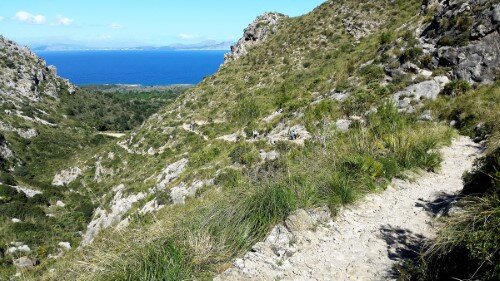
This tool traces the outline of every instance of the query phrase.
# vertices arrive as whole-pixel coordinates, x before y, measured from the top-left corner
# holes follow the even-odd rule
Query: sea
[[[110,84],[152,86],[182,84],[196,84],[217,71],[224,60],[224,54],[229,51],[183,50],[176,51],[164,50],[108,50],[104,51],[41,51],[35,52],[41,57],[46,60],[47,64],[56,66],[58,75],[69,80],[73,83],[80,86],[91,85],[106,85]]]

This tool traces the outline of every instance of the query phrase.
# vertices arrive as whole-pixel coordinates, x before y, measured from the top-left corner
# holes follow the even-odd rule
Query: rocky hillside
[[[497,4],[493,1],[434,1],[422,4],[421,0],[399,1],[327,1],[307,15],[293,18],[267,13],[250,25],[219,71],[165,107],[123,138],[97,150],[88,151],[86,155],[68,161],[65,168],[51,174],[53,180],[89,199],[95,207],[86,227],[72,242],[81,249],[56,261],[44,259],[34,270],[21,272],[27,277],[55,280],[161,280],[206,279],[228,267],[234,258],[244,253],[296,209],[327,205],[334,214],[340,206],[351,203],[367,193],[384,189],[393,177],[402,175],[405,170],[421,168],[431,171],[439,166],[440,158],[436,148],[449,142],[453,134],[448,122],[459,126],[460,116],[445,116],[446,122],[437,122],[443,106],[429,106],[438,102],[446,105],[452,97],[497,80],[499,63],[498,44],[486,44],[498,40]],[[463,22],[483,32],[468,34]],[[459,43],[443,40],[448,36],[452,38],[465,37]],[[487,90],[499,92],[497,83]]]
[[[61,91],[65,90],[73,94],[76,88],[68,81],[57,76],[55,67],[46,65],[45,61],[41,59],[33,53],[26,47],[21,47],[4,37],[0,37],[0,57],[1,67],[0,94],[2,97],[2,104],[9,101],[20,103],[29,101],[34,102],[40,102],[49,97],[56,99],[59,98]]]
[[[57,76],[55,67],[47,67],[44,61],[39,58],[28,49],[20,47],[15,43],[0,36],[0,105],[1,109],[0,116],[0,131],[5,132],[12,132],[22,139],[32,139],[38,135],[37,127],[42,126],[49,127],[54,125],[52,116],[53,112],[47,112],[46,110],[59,99],[61,92],[72,94],[75,90],[74,86],[67,81]],[[10,169],[14,168],[13,164],[17,162],[16,154],[9,145],[9,142],[4,140],[2,147],[1,162]]]
[[[231,47],[231,52],[225,56],[225,63],[236,60],[248,53],[248,51],[251,47],[259,44],[264,41],[278,29],[278,23],[287,16],[277,13],[265,13],[259,17],[247,27],[244,31],[243,37],[239,39],[237,43]]]
[[[20,46],[0,36],[0,281],[15,273],[15,266],[59,256],[73,246],[79,241],[79,232],[84,230],[94,210],[94,205],[87,197],[66,186],[69,178],[78,176],[79,171],[75,169],[55,175],[59,171],[67,167],[69,159],[86,158],[87,151],[96,151],[112,139],[98,133],[95,129],[104,129],[127,130],[140,124],[148,117],[183,91],[186,87],[175,87],[130,93],[116,92],[101,93],[93,90],[78,89],[66,80],[57,76],[55,68],[50,66],[26,48]]]

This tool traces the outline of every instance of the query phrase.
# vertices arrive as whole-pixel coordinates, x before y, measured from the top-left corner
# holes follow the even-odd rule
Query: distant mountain
[[[122,48],[118,48],[94,47],[75,44],[56,43],[48,45],[42,45],[32,46],[32,51],[65,51],[88,50],[230,50],[231,46],[234,43],[230,41],[219,42],[214,40],[208,40],[197,43],[191,44],[183,44],[179,43],[165,46],[143,46]]]

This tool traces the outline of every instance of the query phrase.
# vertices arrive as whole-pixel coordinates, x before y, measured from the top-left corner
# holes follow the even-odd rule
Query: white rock
[[[347,132],[349,129],[352,123],[352,121],[347,119],[340,119],[336,121],[336,126],[339,131],[343,132]]]
[[[66,204],[60,200],[59,199],[56,203],[56,206],[61,207],[61,208],[66,206]]]
[[[189,197],[193,197],[196,195],[196,191],[206,185],[210,185],[212,183],[209,181],[194,180],[188,187],[186,184],[182,183],[171,190],[170,196],[174,205],[183,204],[185,204],[185,199]]]
[[[15,190],[19,192],[23,192],[27,197],[33,197],[38,194],[39,194],[43,193],[40,191],[25,187],[17,186],[12,186]]]
[[[109,205],[109,212],[100,207],[97,208],[94,213],[94,217],[87,227],[87,230],[83,236],[82,245],[87,245],[91,243],[96,235],[103,229],[113,226],[117,224],[122,220],[122,216],[126,214],[132,207],[133,204],[145,198],[147,194],[142,192],[137,194],[133,194],[126,197],[124,195],[124,191],[125,187],[122,183],[113,189],[115,195]]]
[[[418,73],[421,75],[428,78],[432,76],[433,72],[429,70],[422,70]]]
[[[11,254],[16,252],[17,251],[17,247],[9,247],[6,252],[6,253]]]
[[[165,190],[168,184],[178,178],[180,175],[185,169],[188,163],[188,159],[184,158],[174,163],[167,165],[164,169],[157,177],[157,184],[154,188],[154,190]]]
[[[16,218],[13,218],[11,219],[12,223],[17,223],[21,222],[21,220]]]
[[[62,242],[58,243],[58,247],[59,246],[62,248],[66,250],[70,250],[72,248],[70,243],[68,242]]]
[[[404,109],[411,110],[414,103],[421,103],[422,100],[435,100],[445,85],[449,83],[449,79],[445,76],[439,76],[431,80],[426,81],[422,82],[409,86],[403,90],[398,92],[393,95],[393,101],[399,109]]]
[[[17,248],[19,250],[17,251],[24,252],[31,252],[31,250],[27,245],[23,245]]]
[[[76,167],[72,167],[72,168],[58,172],[54,177],[52,183],[52,185],[57,186],[62,186],[67,185],[74,181],[75,180],[82,174],[82,170],[80,168]]]
[[[143,214],[152,213],[162,209],[165,205],[159,205],[156,198],[146,203],[143,207],[139,212],[141,214]]]

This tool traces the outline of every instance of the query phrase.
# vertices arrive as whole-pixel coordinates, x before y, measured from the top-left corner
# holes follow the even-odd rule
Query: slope
[[[470,26],[487,26],[488,32],[472,36],[457,45],[453,42],[436,43],[447,33],[421,33],[428,25],[446,15],[426,5],[422,11],[420,1],[382,1],[328,1],[308,14],[297,18],[281,18],[277,21],[259,18],[255,26],[267,28],[265,39],[249,47],[245,55],[224,65],[216,75],[208,78],[146,121],[141,127],[87,159],[81,158],[70,164],[83,172],[69,183],[91,198],[97,206],[92,219],[81,239],[82,250],[70,254],[54,264],[48,263],[27,274],[34,276],[53,266],[56,270],[43,276],[47,279],[140,280],[205,278],[213,275],[230,264],[233,258],[245,252],[295,209],[326,205],[333,211],[362,197],[367,193],[384,189],[389,181],[406,170],[420,168],[432,170],[439,166],[440,156],[435,149],[450,142],[453,132],[446,124],[432,122],[435,112],[427,112],[424,103],[446,93],[453,94],[470,83],[491,82],[494,78],[477,81],[467,73],[475,66],[455,59],[461,49],[498,39],[498,24],[494,22],[492,1],[458,3],[477,7],[477,13],[471,15]],[[474,49],[475,58],[485,61],[477,71],[491,76],[498,67],[498,45],[488,43],[485,48]],[[449,61],[439,58],[443,47],[450,51]],[[455,19],[448,29],[461,30]]]
[[[263,243],[256,244],[244,258],[236,261],[234,266],[215,280],[392,280],[397,280],[397,275],[392,269],[398,262],[417,255],[419,245],[434,237],[438,226],[433,220],[434,215],[442,215],[446,212],[447,204],[455,199],[463,188],[462,175],[471,169],[474,161],[480,155],[481,147],[464,136],[453,141],[451,146],[442,149],[443,157],[442,165],[438,173],[425,173],[413,181],[395,180],[388,189],[379,194],[368,196],[353,206],[342,210],[338,217],[332,220],[328,212],[321,214],[321,210],[314,210],[309,214],[302,210],[291,215],[286,222],[286,226],[281,224],[275,227]]]

